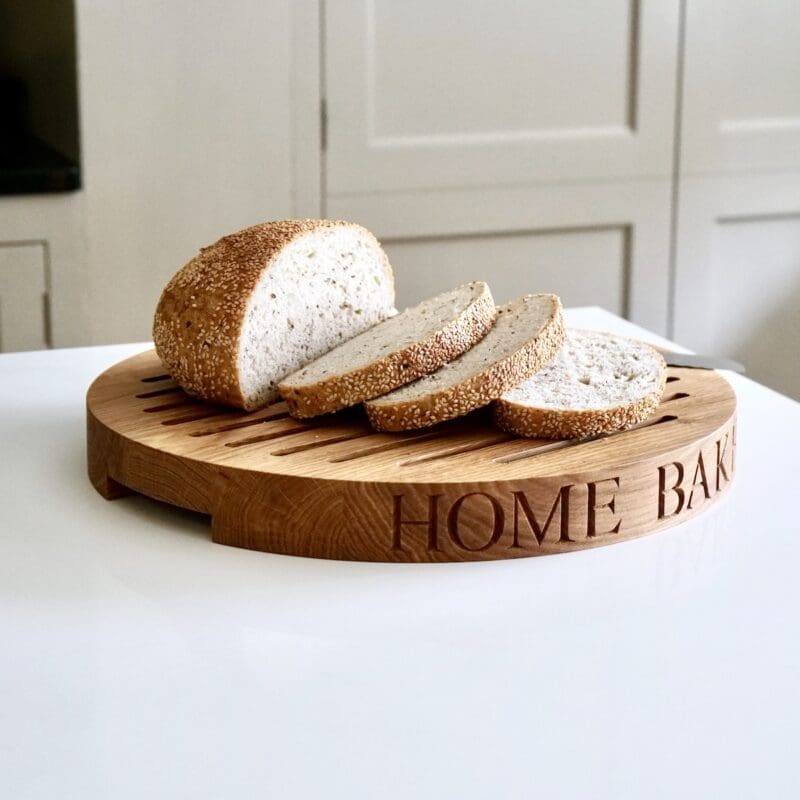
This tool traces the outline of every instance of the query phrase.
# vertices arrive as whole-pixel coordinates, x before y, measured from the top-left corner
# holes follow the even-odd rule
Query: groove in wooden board
[[[579,472],[586,467],[587,462],[607,465],[617,460],[622,464],[634,463],[647,458],[649,454],[669,445],[671,431],[683,426],[691,437],[691,431],[680,418],[666,420],[662,423],[649,425],[636,431],[638,435],[629,437],[621,441],[614,437],[621,437],[629,431],[624,431],[588,440],[580,440],[580,447],[575,446],[574,441],[560,442],[531,454],[530,458],[518,458],[498,463],[498,466],[513,467],[526,466],[531,475],[543,475],[562,470],[566,473]]]
[[[335,458],[329,459],[330,463],[337,464],[356,460],[408,447],[413,444],[440,438],[440,432],[428,432],[417,434],[382,434],[375,432],[374,437],[393,437],[375,444]]]
[[[404,437],[401,441],[385,442],[370,446],[368,452],[359,454],[359,458],[343,460],[342,454],[337,453],[330,461],[344,468],[349,479],[361,481],[373,479],[377,475],[393,474],[403,481],[434,480],[447,479],[448,464],[458,459],[468,459],[469,466],[474,467],[483,462],[482,450],[496,446],[497,439],[510,436],[488,425],[487,427],[470,435],[456,432],[449,432],[445,435],[429,433],[410,438],[408,434],[399,434]],[[454,466],[455,475],[461,470]]]
[[[256,433],[269,433],[283,429],[294,421],[283,413],[253,422],[250,418],[254,412],[230,412],[219,415],[212,413],[196,419],[192,415],[182,418],[183,422],[177,426],[164,426],[169,430],[173,430],[186,437],[186,451],[219,454],[226,452],[224,447],[226,443],[252,437]]]
[[[347,429],[355,426],[359,431],[367,428],[366,416],[359,410],[347,409],[336,414],[328,415],[307,419],[297,420],[282,412],[265,421],[264,424],[269,424],[269,429],[266,433],[235,440],[225,445],[229,447],[237,447],[277,438],[275,431],[284,430],[283,426],[289,425],[292,432],[316,431],[316,435],[328,430],[334,433],[341,433],[343,428]],[[280,405],[285,409],[285,403]],[[275,428],[276,423],[279,427]]]
[[[147,407],[141,410],[145,413],[158,413],[175,409],[191,405],[199,405],[201,401],[187,396],[175,402],[161,404],[154,406]]]
[[[140,378],[141,382],[146,383],[158,382],[161,381],[171,379],[171,376],[168,374],[161,374],[157,375]]]
[[[128,488],[180,505],[212,513],[215,541],[293,554],[374,560],[427,561],[490,559],[563,552],[641,535],[702,511],[695,486],[694,506],[675,519],[654,517],[659,469],[667,469],[666,486],[678,479],[673,462],[681,462],[686,498],[690,496],[698,448],[704,452],[712,501],[729,478],[713,474],[720,448],[731,475],[736,400],[725,380],[715,373],[670,368],[669,376],[681,380],[681,392],[667,393],[657,415],[678,418],[582,443],[548,447],[549,442],[516,439],[496,431],[484,415],[474,414],[438,428],[403,434],[381,434],[370,430],[361,412],[299,423],[286,417],[280,403],[251,413],[200,405],[191,411],[219,415],[217,422],[187,421],[176,426],[163,426],[161,414],[145,414],[138,394],[144,377],[158,377],[155,353],[145,353],[111,368],[94,382],[87,397],[90,472],[94,486],[106,497],[118,496]],[[522,491],[542,524],[549,515],[555,494],[567,481],[573,494],[571,515],[585,513],[587,481],[597,481],[598,516],[611,514],[602,503],[619,480],[616,508],[626,519],[621,535],[587,539],[585,532],[564,544],[551,530],[540,545],[529,537],[524,547],[509,548],[509,527],[514,521],[514,495]],[[424,526],[433,497],[439,505],[438,547],[429,549]],[[490,523],[492,508],[501,509],[506,528],[495,544]],[[395,511],[402,527],[402,548],[393,548],[392,522]],[[535,457],[514,457],[536,448]],[[243,441],[252,446],[226,446]],[[677,493],[667,494],[675,506]]]
[[[668,375],[666,379],[666,383],[669,383],[678,381],[681,379],[677,376],[673,375]]]
[[[499,433],[493,428],[495,436],[490,434],[486,440],[480,438],[476,441],[474,432],[468,435],[464,444],[456,442],[440,450],[435,443],[429,446],[430,452],[399,462],[401,467],[461,455],[465,453],[481,451],[481,456],[486,456],[497,463],[510,463],[521,458],[515,453],[511,458],[494,458],[494,451],[501,451],[511,446],[515,451],[522,447],[526,454],[534,449],[544,452],[551,449],[556,450],[627,432],[677,418],[673,415],[661,417],[656,416],[624,431],[590,437],[582,440],[555,440],[550,447],[531,448],[530,444],[533,440],[521,438],[508,434]],[[677,400],[690,396],[684,392],[667,400]],[[493,451],[487,454],[487,450]]]
[[[524,438],[513,436],[506,440],[482,448],[481,457],[494,464],[501,464],[496,460],[502,456],[511,455],[521,451],[530,449],[533,443],[537,442],[544,444],[557,440],[547,440]]]
[[[494,435],[490,435],[485,438],[475,438],[474,434],[469,436],[468,440],[460,444],[454,444],[449,447],[420,455],[400,462],[403,467],[430,461],[439,460],[466,453],[474,453],[478,451],[516,438],[508,434],[499,433]]]
[[[203,437],[232,431],[277,420],[285,419],[289,417],[288,411],[281,411],[254,418],[225,424],[195,432],[188,434],[194,437]]]
[[[363,438],[373,435],[374,431],[367,430],[338,435],[300,444],[277,450],[271,451],[271,455],[282,457],[289,455],[293,455],[304,452],[341,443]]]
[[[235,448],[256,444],[305,432],[320,426],[325,423],[301,422],[295,422],[289,427],[230,442],[225,443],[224,447]]]
[[[389,441],[376,443],[363,452],[358,452],[357,458],[353,458],[353,454],[348,454],[347,459],[337,458],[335,463],[342,463],[343,460],[364,462],[364,469],[374,468],[379,471],[388,468],[393,464],[399,466],[406,461],[425,460],[424,456],[455,446],[460,442],[475,443],[475,429],[465,425],[462,420],[453,420],[436,426],[432,429],[423,429],[419,431],[379,434],[375,436],[392,437]],[[486,426],[486,431],[490,436],[507,435],[501,434],[492,426]]]
[[[613,437],[619,437],[632,434],[645,428],[677,420],[677,415],[661,415],[622,431],[618,431],[610,434],[601,434],[581,439],[575,439],[551,441],[545,440],[533,440],[542,442],[538,445],[534,445],[520,452],[496,458],[496,463],[509,463],[536,456],[548,452],[586,445],[594,441],[607,440]]]
[[[195,422],[202,421],[212,418],[222,416],[229,418],[236,415],[232,413],[227,409],[212,410],[214,409],[176,417],[165,420],[161,420],[160,424],[164,426],[173,426],[182,425]]]
[[[136,394],[135,397],[141,399],[147,399],[161,396],[173,393],[183,393],[182,387],[176,386],[160,389]]]
[[[499,466],[530,459],[535,456],[540,457],[553,451],[561,451],[574,448],[580,445],[587,445],[593,442],[604,442],[612,438],[668,422],[678,421],[679,417],[672,414],[662,414],[657,412],[656,416],[624,431],[619,431],[609,434],[602,434],[577,440],[557,440],[512,438],[505,442],[489,446],[485,450],[483,455]]]
[[[664,403],[682,399],[691,396],[685,393],[678,393],[662,401],[653,417],[625,430],[576,440],[559,440],[512,437],[489,448],[490,452],[483,454],[501,464],[515,461],[552,450],[558,450],[598,439],[602,439],[679,418],[674,414],[662,414],[661,410]]]

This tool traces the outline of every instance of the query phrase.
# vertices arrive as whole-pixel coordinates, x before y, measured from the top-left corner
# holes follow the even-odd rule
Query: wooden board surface
[[[727,382],[715,372],[670,368],[664,398],[655,416],[635,429],[591,440],[559,442],[516,438],[494,428],[486,411],[415,433],[383,434],[372,430],[360,408],[308,422],[291,419],[283,402],[251,413],[217,407],[188,397],[164,372],[154,350],[116,364],[97,378],[86,395],[89,477],[102,496],[112,499],[133,491],[210,515],[215,542],[285,554],[374,561],[453,561],[497,559],[558,553],[617,542],[670,526],[706,510],[731,484],[735,461],[735,395]]]

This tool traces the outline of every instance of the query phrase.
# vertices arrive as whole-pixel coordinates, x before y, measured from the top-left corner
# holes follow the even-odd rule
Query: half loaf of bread
[[[560,299],[551,293],[524,296],[500,308],[494,326],[476,345],[435,372],[399,389],[364,403],[372,426],[381,431],[398,431],[426,427],[459,416],[486,405],[540,369],[556,355],[565,335]]]
[[[251,410],[277,399],[277,383],[288,374],[394,313],[394,280],[388,259],[372,233],[355,224],[326,220],[286,220],[260,224],[225,237],[201,251],[171,279],[160,298],[154,320],[153,337],[158,354],[174,379],[191,395]]]
[[[489,287],[484,282],[472,282],[424,301],[373,327],[332,350],[283,380],[278,387],[292,415],[299,418],[311,417],[335,411],[381,395],[434,371],[472,347],[487,333],[494,323],[496,311]]]
[[[553,439],[581,438],[626,429],[645,420],[654,413],[661,399],[666,379],[666,366],[663,357],[653,348],[641,342],[605,333],[577,330],[569,330],[563,346],[554,360],[531,378],[504,394],[493,406],[494,420],[502,429],[520,436]]]

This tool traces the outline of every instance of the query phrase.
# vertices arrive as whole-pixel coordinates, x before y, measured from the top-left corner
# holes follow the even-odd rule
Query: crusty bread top
[[[428,299],[372,327],[332,350],[283,380],[278,387],[294,417],[309,417],[332,412],[386,393],[433,371],[460,355],[483,337],[494,324],[496,310],[488,284],[475,281]]]
[[[158,354],[174,379],[189,393],[219,402],[239,406],[244,405],[237,372],[237,362],[240,334],[250,296],[264,271],[286,245],[304,235],[341,226],[356,229],[379,245],[372,234],[361,226],[342,221],[305,219],[265,222],[226,236],[204,248],[170,280],[160,298],[154,318],[153,337]],[[386,259],[387,276],[393,284],[392,271]]]

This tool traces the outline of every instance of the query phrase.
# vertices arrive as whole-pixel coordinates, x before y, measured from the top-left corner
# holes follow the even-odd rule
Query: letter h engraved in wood
[[[393,495],[393,537],[392,550],[403,551],[402,540],[402,526],[422,526],[427,527],[427,551],[433,551],[438,550],[438,502],[441,494],[428,496],[428,519],[416,520],[402,519],[402,503],[404,495]]]

